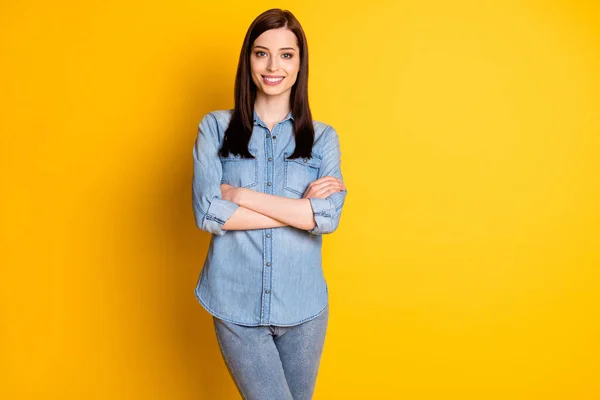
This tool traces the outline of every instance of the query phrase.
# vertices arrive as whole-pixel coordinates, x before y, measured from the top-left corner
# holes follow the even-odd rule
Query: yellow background
[[[274,6],[291,9],[305,27],[310,49],[310,99],[315,119],[332,124],[340,134],[344,175],[349,191],[339,230],[325,239],[325,271],[330,293],[332,315],[314,399],[600,399],[600,9],[596,1],[373,1],[352,6],[340,1],[166,1],[92,1],[84,2],[4,1],[0,7],[0,184],[1,262],[0,297],[0,398],[11,399],[234,399],[238,395],[218,351],[209,315],[198,304],[193,293],[210,237],[195,227],[191,205],[192,148],[198,122],[207,111],[232,107],[234,76],[239,50],[247,27],[259,13]]]

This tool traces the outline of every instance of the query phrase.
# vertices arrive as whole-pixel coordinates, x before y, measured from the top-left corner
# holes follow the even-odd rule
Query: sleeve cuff
[[[204,227],[208,231],[216,235],[222,235],[227,231],[221,228],[239,207],[236,203],[218,198],[214,197],[212,200],[204,218]]]
[[[332,206],[331,202],[329,198],[324,199],[316,198],[309,198],[310,203],[312,208],[315,221],[316,225],[314,229],[308,231],[309,233],[314,234],[321,234],[333,231],[332,226]]]

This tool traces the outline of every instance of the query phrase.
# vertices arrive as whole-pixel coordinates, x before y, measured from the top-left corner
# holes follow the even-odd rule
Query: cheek
[[[296,74],[299,70],[300,66],[300,62],[298,58],[295,58],[292,63],[292,67],[296,72]]]
[[[292,77],[293,77],[294,83],[297,78],[299,71],[299,63],[296,62],[289,65],[288,69],[287,67],[288,74]]]
[[[261,75],[261,71],[260,64],[256,62],[251,61],[250,64],[251,79],[252,79],[254,83],[258,85],[260,83],[258,82],[259,78],[257,78]]]
[[[293,75],[291,75],[291,78],[288,84],[288,85],[292,86],[296,83],[298,75],[298,71],[295,71],[297,72]]]
[[[258,63],[252,58],[250,62],[250,70],[252,74],[252,75],[256,74],[259,67]]]
[[[252,73],[258,75],[262,74],[267,67],[268,62],[266,57],[264,58],[260,58],[252,56],[250,59],[250,69]]]

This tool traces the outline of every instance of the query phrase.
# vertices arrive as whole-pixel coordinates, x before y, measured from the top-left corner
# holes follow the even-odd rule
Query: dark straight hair
[[[308,100],[308,49],[305,34],[299,22],[290,11],[279,9],[271,9],[262,13],[252,22],[245,36],[241,51],[236,75],[235,88],[235,104],[230,123],[226,131],[220,154],[225,157],[231,152],[242,157],[253,158],[248,149],[248,145],[252,134],[254,106],[257,88],[252,80],[250,66],[251,47],[256,39],[267,30],[283,28],[287,28],[295,34],[300,52],[300,66],[296,82],[291,89],[290,106],[293,117],[295,149],[290,158],[310,158],[314,139],[314,128]]]

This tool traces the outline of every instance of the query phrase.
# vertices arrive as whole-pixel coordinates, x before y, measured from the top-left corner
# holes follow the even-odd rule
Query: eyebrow
[[[296,49],[292,47],[285,47],[283,48],[278,49],[281,50],[291,50],[296,51]],[[268,50],[270,50],[267,47],[259,45],[255,45],[257,46],[254,46],[254,48],[262,48]]]

